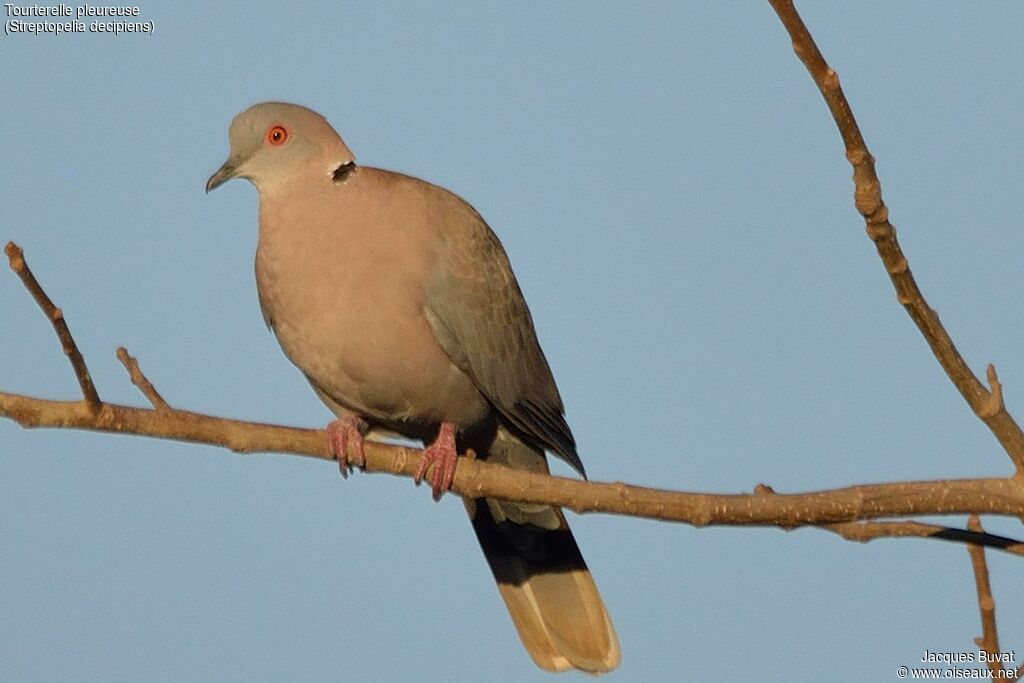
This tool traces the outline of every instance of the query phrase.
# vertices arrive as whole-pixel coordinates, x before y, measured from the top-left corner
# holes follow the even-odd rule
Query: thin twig
[[[908,521],[871,521],[869,522],[851,522],[823,525],[819,528],[831,531],[850,541],[867,542],[881,538],[908,537],[929,538],[943,541],[977,545],[1024,557],[1024,542],[976,530],[968,530],[931,524]]]
[[[84,359],[71,334],[60,308],[56,307],[52,301],[42,288],[31,271],[24,257],[23,250],[13,242],[8,242],[5,248],[11,270],[17,274],[53,326],[64,351],[72,366],[85,400],[91,410],[98,410],[101,400],[94,385]]]
[[[117,357],[128,372],[132,382],[143,394],[155,409],[159,411],[172,409],[167,402],[166,402],[141,370],[137,359],[131,356],[124,347],[118,347],[116,353]]]
[[[1000,676],[1003,668],[998,660],[1000,651],[995,610],[995,603],[991,590],[990,580],[984,548],[975,544],[968,544],[967,548],[971,561],[974,574],[982,628],[982,636],[975,639],[975,644],[988,655],[987,664],[994,677]],[[969,516],[968,529],[981,534],[983,530],[978,515],[974,514]]]
[[[838,74],[829,67],[804,23],[790,0],[768,0],[791,37],[794,51],[804,64],[821,92],[843,139],[847,158],[853,168],[856,207],[866,221],[867,233],[874,243],[894,287],[899,301],[917,326],[950,379],[975,413],[989,428],[1006,451],[1016,468],[1017,476],[1024,477],[1024,433],[1002,404],[997,384],[987,390],[964,360],[933,309],[929,306],[919,288],[897,239],[895,228],[890,222],[888,209],[882,198],[881,184],[877,176],[874,163],[849,104],[841,88]]]

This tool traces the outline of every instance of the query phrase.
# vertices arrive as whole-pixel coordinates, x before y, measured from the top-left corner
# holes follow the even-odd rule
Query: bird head
[[[233,119],[229,131],[230,152],[227,160],[208,180],[205,188],[207,193],[231,179],[238,177],[247,179],[260,189],[308,171],[315,173],[320,170],[330,178],[339,167],[354,162],[354,156],[339,135],[321,115],[303,106],[277,102],[266,102],[251,106]]]

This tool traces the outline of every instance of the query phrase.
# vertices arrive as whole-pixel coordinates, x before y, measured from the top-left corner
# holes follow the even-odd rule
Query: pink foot
[[[451,423],[444,422],[441,426],[437,437],[432,444],[425,448],[414,479],[417,486],[422,481],[428,469],[433,463],[434,467],[430,473],[430,482],[432,487],[434,500],[440,500],[443,493],[451,489],[454,478],[457,462],[457,454],[455,440],[455,426]]]
[[[346,479],[353,466],[361,467],[365,466],[364,442],[363,435],[368,426],[365,421],[353,415],[345,415],[328,424],[326,428],[328,444],[331,452],[338,461],[340,472]],[[350,441],[355,447],[355,457],[350,460],[348,456],[348,447]]]

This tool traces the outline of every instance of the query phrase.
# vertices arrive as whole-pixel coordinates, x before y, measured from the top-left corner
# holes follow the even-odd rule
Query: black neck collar
[[[339,166],[332,172],[332,180],[336,183],[344,181],[350,174],[356,170],[356,165],[354,161],[350,161]]]

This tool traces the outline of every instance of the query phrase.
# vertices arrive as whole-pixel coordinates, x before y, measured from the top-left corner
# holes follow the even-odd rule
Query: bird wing
[[[447,212],[437,264],[426,286],[424,312],[436,338],[452,361],[473,380],[476,386],[514,427],[565,460],[583,475],[584,470],[577,453],[574,439],[564,417],[564,407],[550,369],[538,342],[530,313],[500,241],[474,209],[451,194],[459,206]]]

